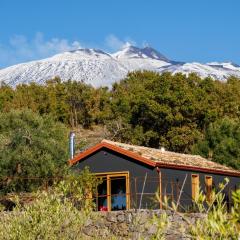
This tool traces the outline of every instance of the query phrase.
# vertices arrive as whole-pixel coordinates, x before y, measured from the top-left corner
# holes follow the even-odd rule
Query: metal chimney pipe
[[[74,156],[75,152],[75,133],[71,131],[69,137],[69,146],[70,158],[71,160]]]

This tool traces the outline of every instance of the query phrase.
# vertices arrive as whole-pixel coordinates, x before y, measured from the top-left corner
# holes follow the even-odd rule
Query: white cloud
[[[132,45],[136,45],[136,42],[129,38],[125,38],[124,40],[119,39],[119,38],[112,34],[111,34],[106,37],[105,42],[106,47],[110,49],[111,50],[116,51],[121,49],[127,46]]]
[[[17,35],[11,38],[8,45],[2,45],[0,42],[0,67],[3,67],[22,62],[48,57],[61,52],[73,50],[81,47],[80,42],[76,41],[70,42],[69,40],[65,39],[53,38],[49,40],[45,40],[42,33],[36,33],[35,37],[29,41],[25,36],[21,35]]]
[[[40,33],[36,33],[32,40],[22,35],[16,35],[9,39],[9,43],[4,45],[0,43],[0,68],[10,66],[19,63],[45,58],[49,57],[61,52],[68,51],[83,47],[79,41],[70,41],[66,39],[54,38],[47,40],[44,37],[43,33],[39,32]],[[129,45],[136,45],[136,42],[129,38],[121,39],[112,34],[111,34],[106,37],[102,47],[99,48],[104,49],[113,52],[119,50]],[[84,46],[90,47],[94,46],[94,44],[84,44]]]

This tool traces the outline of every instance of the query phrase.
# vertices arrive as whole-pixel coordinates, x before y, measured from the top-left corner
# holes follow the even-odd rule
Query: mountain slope
[[[119,80],[123,76],[127,74],[127,70],[123,67],[114,59],[109,55],[103,52],[97,50],[87,49],[82,49],[74,51],[62,53],[49,58],[38,61],[34,61],[27,63],[20,64],[6,68],[0,71],[0,80],[10,85],[14,86],[20,83],[28,83],[34,81],[34,82],[43,83],[47,80],[53,77],[58,76],[63,80],[74,79],[74,80],[83,81],[87,83],[92,84],[95,86],[105,85],[109,85],[113,82]]]
[[[154,49],[150,47],[140,48],[132,46],[127,46],[127,47],[113,54],[106,53],[100,50],[92,49],[78,49],[74,51],[66,52],[45,59],[19,64],[0,70],[0,82],[4,82],[12,86],[16,86],[17,84],[35,82],[43,84],[47,80],[52,78],[58,76],[65,81],[69,79],[80,81],[93,85],[94,87],[103,86],[109,86],[114,82],[118,81],[126,76],[128,72],[136,70],[150,70],[160,72],[168,71],[174,73],[180,72],[188,74],[192,72],[195,72],[203,77],[211,76],[220,80],[224,80],[229,76],[233,75],[240,76],[240,66],[230,62],[222,63],[215,62],[204,64],[194,62],[192,63],[175,62],[170,60]]]

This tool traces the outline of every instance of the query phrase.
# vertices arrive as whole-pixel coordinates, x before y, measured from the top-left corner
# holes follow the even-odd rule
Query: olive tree
[[[31,190],[33,186],[40,185],[36,178],[44,178],[62,175],[66,168],[67,164],[68,137],[66,127],[62,124],[54,121],[54,118],[50,116],[40,116],[30,110],[24,109],[26,110],[13,110],[7,113],[0,113],[0,176],[2,180],[0,187],[1,190],[6,189],[11,190]],[[23,180],[23,178],[30,178],[33,180]]]

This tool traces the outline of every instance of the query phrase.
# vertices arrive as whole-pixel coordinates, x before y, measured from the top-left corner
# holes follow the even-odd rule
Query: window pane
[[[97,204],[96,202],[97,206],[97,209],[100,211],[105,211],[109,210],[107,208],[107,180],[108,179],[104,178],[101,180],[103,181],[98,187],[98,193]]]
[[[111,210],[125,210],[126,208],[126,177],[111,177]]]

